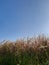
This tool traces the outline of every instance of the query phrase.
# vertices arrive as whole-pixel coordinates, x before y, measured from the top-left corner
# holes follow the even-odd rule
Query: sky
[[[49,34],[49,0],[0,0],[0,40],[15,40],[20,38],[31,37],[34,35],[36,35],[44,33],[45,35],[48,34]]]

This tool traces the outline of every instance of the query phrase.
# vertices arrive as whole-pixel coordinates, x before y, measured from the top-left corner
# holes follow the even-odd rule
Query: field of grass
[[[49,37],[45,37],[44,35],[40,35],[42,36],[35,37],[25,40],[18,40],[15,42],[8,41],[4,42],[2,43],[4,44],[0,44],[0,65],[49,65]]]

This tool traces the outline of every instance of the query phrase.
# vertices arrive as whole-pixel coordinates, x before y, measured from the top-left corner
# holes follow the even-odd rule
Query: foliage
[[[37,37],[28,39],[26,40],[28,41],[24,40],[18,40],[15,42],[11,42],[7,41],[3,44],[0,45],[0,65],[49,65],[49,38],[47,38],[44,36],[39,36],[36,38]]]

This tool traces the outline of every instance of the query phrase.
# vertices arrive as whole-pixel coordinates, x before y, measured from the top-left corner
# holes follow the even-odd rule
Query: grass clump
[[[44,36],[38,36],[38,37],[27,39],[27,41],[23,40],[17,40],[16,42],[12,42],[6,41],[5,43],[0,45],[0,65],[49,65],[49,38],[48,38]]]

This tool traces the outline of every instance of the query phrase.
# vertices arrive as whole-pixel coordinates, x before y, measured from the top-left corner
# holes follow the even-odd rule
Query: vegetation
[[[0,44],[0,65],[49,65],[49,38],[42,35],[43,36],[37,36],[39,37],[32,38],[25,40],[17,40],[16,42],[12,42],[8,41],[4,42],[4,44]]]

